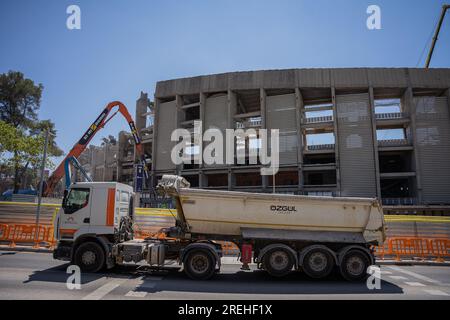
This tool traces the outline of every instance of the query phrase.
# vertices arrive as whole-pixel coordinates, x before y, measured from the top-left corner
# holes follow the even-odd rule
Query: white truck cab
[[[81,182],[72,184],[65,194],[61,208],[55,221],[55,237],[59,243],[54,253],[54,257],[57,259],[74,261],[83,260],[83,253],[77,254],[78,246],[90,239],[95,243],[102,247],[106,252],[110,252],[110,247],[115,241],[118,236],[120,229],[124,227],[131,227],[131,224],[124,226],[124,221],[132,221],[134,213],[134,192],[131,186],[115,182]],[[90,256],[92,261],[92,255],[84,253],[84,261]],[[109,264],[113,264],[112,258]]]

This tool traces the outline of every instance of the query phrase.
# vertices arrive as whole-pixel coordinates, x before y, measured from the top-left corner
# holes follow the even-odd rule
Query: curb
[[[413,265],[420,266],[444,266],[448,267],[450,266],[450,262],[446,261],[447,262],[426,261],[405,260],[403,261],[387,260],[383,261],[377,260],[376,263],[378,265],[388,265],[409,266],[415,266]]]
[[[8,246],[0,246],[0,251],[9,251],[24,252],[43,253],[52,253],[53,251],[52,249],[44,248],[35,248],[23,246],[17,246],[13,248],[12,248]]]

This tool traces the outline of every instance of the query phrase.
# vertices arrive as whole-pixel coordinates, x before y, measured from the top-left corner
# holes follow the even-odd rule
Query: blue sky
[[[88,1],[42,0],[38,1],[12,0],[0,0],[0,35],[2,46],[0,53],[0,73],[17,70],[45,86],[39,118],[54,120],[58,131],[57,143],[67,152],[109,101],[122,100],[134,115],[136,101],[141,90],[153,95],[156,81],[174,78],[232,71],[313,67],[415,67],[435,25],[444,1],[433,0],[376,0],[308,1],[294,0],[260,1],[230,0],[176,0],[146,1],[104,0]],[[450,13],[443,25],[431,67],[450,67]],[[381,7],[382,29],[371,31],[366,28],[367,8],[371,3]],[[81,30],[67,30],[66,25],[66,9],[71,3],[81,7]],[[101,137],[128,129],[124,120],[117,117],[95,138],[94,143],[98,143]],[[419,67],[424,64],[427,48]]]

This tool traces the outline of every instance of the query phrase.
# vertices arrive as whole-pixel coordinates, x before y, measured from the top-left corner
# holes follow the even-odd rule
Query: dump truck
[[[144,239],[134,239],[134,194],[131,186],[115,182],[74,182],[65,194],[60,212],[55,220],[55,234],[57,245],[54,251],[54,258],[68,261],[79,266],[83,272],[95,272],[122,264],[145,264],[149,269],[180,268],[192,279],[206,280],[220,272],[223,240],[234,243],[239,249],[243,269],[248,269],[251,261],[274,277],[282,277],[294,271],[303,271],[310,277],[315,279],[327,277],[334,269],[338,269],[344,278],[351,282],[366,279],[368,267],[375,264],[373,246],[381,245],[385,239],[385,226],[382,208],[376,199],[290,195],[286,194],[265,194],[211,190],[193,189],[183,177],[165,174],[156,187],[159,194],[172,197],[176,202],[175,225],[159,230],[164,237],[151,237]]]

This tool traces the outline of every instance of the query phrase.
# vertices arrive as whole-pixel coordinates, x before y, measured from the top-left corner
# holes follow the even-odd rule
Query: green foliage
[[[5,74],[0,74],[0,120],[4,121],[13,125],[18,128],[27,129],[31,128],[37,120],[37,112],[40,106],[41,97],[43,88],[42,84],[36,85],[32,80],[24,78],[24,75],[20,72],[10,71]]]
[[[33,168],[38,167],[42,158],[42,153],[44,145],[44,137],[41,135],[26,135],[23,130],[19,129],[8,124],[3,121],[0,121],[0,140],[2,155],[0,159],[5,165],[13,167],[29,167]],[[7,153],[11,156],[7,157],[2,156]],[[49,159],[47,165],[53,165]]]
[[[35,135],[42,134],[46,131],[49,131],[48,144],[48,152],[49,156],[53,156],[58,157],[63,155],[64,154],[62,150],[58,147],[55,141],[55,139],[57,132],[54,123],[49,120],[41,120],[43,121],[36,122],[33,126],[33,127],[30,131],[30,135]]]
[[[49,120],[39,120],[37,115],[40,105],[43,88],[42,84],[36,84],[30,79],[25,78],[21,72],[9,71],[8,73],[0,74],[0,163],[3,168],[10,168],[14,173],[14,190],[17,191],[25,173],[38,168],[41,160],[44,146],[44,131],[50,131],[48,149],[48,155],[46,167],[53,167],[50,157],[63,155],[63,151],[58,147],[55,141],[56,133],[54,123]]]

